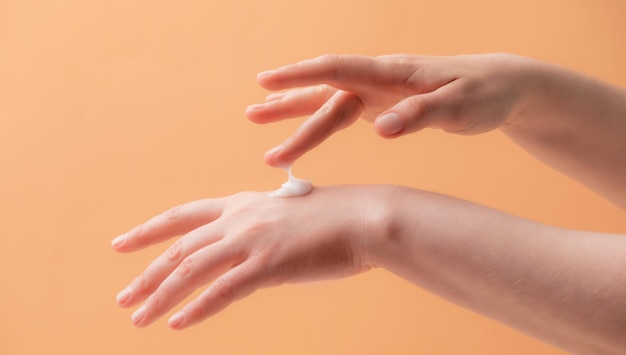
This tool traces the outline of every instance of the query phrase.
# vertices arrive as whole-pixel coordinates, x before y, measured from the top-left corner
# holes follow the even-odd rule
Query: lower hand
[[[149,325],[169,311],[198,288],[211,282],[209,287],[168,321],[173,329],[183,329],[217,313],[233,302],[249,295],[259,288],[275,286],[288,282],[299,282],[347,277],[367,270],[374,264],[367,251],[377,235],[385,232],[384,224],[391,220],[384,215],[383,200],[389,187],[363,186],[315,188],[312,193],[304,197],[290,198],[269,197],[267,193],[253,192],[239,193],[229,197],[196,201],[173,208],[113,240],[113,248],[120,252],[132,252],[179,235],[184,235],[173,244],[119,294],[117,300],[120,306],[128,307],[144,303],[132,316],[133,323],[140,327]]]

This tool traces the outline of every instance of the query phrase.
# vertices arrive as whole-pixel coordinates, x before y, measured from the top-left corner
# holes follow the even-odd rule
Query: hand
[[[288,165],[337,131],[349,126],[360,117],[373,123],[378,134],[386,138],[393,138],[429,127],[441,128],[447,131],[462,134],[475,134],[492,130],[503,124],[512,113],[519,100],[524,76],[524,59],[510,55],[496,54],[452,57],[430,57],[406,55],[394,55],[375,57],[348,55],[327,55],[297,63],[259,74],[258,79],[261,86],[270,90],[294,89],[285,92],[269,94],[265,103],[250,106],[246,111],[247,118],[257,123],[268,123],[300,116],[312,115],[292,136],[266,154],[266,163],[275,166]]]
[[[270,197],[267,193],[247,192],[223,198],[202,200],[173,208],[113,240],[113,248],[121,253],[135,251],[178,235],[184,235],[148,266],[146,270],[117,296],[119,306],[128,307],[145,302],[132,316],[133,323],[140,327],[148,325],[163,315],[201,286],[214,281],[202,294],[169,319],[169,325],[175,329],[185,328],[219,312],[233,302],[249,295],[259,288],[279,285],[286,282],[298,282],[346,277],[368,270],[373,265],[367,251],[375,235],[385,231],[384,224],[391,219],[383,215],[385,210],[381,201],[387,188],[383,187],[344,186],[328,188],[316,188],[308,196],[291,198]]]

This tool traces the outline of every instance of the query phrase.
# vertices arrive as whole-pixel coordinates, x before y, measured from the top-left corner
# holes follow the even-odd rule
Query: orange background
[[[115,294],[167,247],[162,245],[131,255],[118,255],[110,249],[110,239],[174,204],[246,190],[272,190],[285,180],[284,172],[263,165],[262,154],[292,132],[300,120],[265,126],[253,125],[243,117],[245,106],[261,101],[266,94],[255,82],[256,72],[327,52],[375,55],[402,52],[436,55],[499,51],[511,52],[552,61],[626,87],[626,3],[620,0],[556,1],[531,0],[433,1],[414,0],[360,1],[355,0],[277,1],[167,1],[3,0],[0,4],[0,211],[2,234],[0,238],[0,353],[5,354],[447,354],[559,354],[563,353],[506,327],[438,299],[381,269],[342,281],[264,289],[200,325],[183,332],[170,331],[163,319],[147,329],[136,330],[130,323],[131,312],[115,306]],[[624,213],[567,178],[538,163],[497,132],[474,137],[459,137],[432,130],[391,141],[378,138],[369,124],[362,122],[335,136],[297,162],[295,173],[320,185],[351,183],[391,183],[447,193],[532,219],[567,227],[626,233]]]

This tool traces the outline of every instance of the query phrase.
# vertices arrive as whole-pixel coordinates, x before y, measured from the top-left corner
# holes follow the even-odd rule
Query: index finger
[[[158,243],[170,238],[187,233],[199,227],[215,220],[220,216],[225,203],[224,198],[218,198],[214,199],[206,199],[176,206],[121,235],[115,238],[112,242],[112,246],[116,251],[123,252],[129,252],[145,248],[150,245]]]
[[[351,125],[357,120],[363,108],[363,104],[359,97],[352,93],[343,91],[337,91],[326,103],[299,127],[295,133],[279,146],[266,153],[265,160],[269,165],[277,167],[291,165],[294,161],[307,152],[320,144],[334,133]]]
[[[281,90],[286,88],[308,86],[322,84],[327,84],[346,91],[352,91],[360,86],[374,82],[384,77],[382,65],[373,57],[357,55],[341,55],[327,54],[316,58],[304,60],[294,64],[287,65],[271,71],[260,73],[257,79],[260,85],[269,90]]]

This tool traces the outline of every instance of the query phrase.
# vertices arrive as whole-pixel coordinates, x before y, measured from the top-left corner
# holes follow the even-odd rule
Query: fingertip
[[[132,295],[132,287],[128,286],[120,292],[118,294],[116,297],[116,302],[119,306],[123,307],[126,306]]]
[[[143,305],[137,309],[132,315],[131,317],[131,321],[135,326],[140,327],[140,328],[145,326],[146,325],[144,321],[146,319],[146,315],[147,311],[146,305]]]
[[[126,243],[128,234],[126,233],[123,234],[115,238],[111,241],[111,244],[112,248],[118,251],[120,251],[119,249]]]
[[[260,80],[269,76],[275,71],[273,70],[264,70],[266,71],[259,72],[257,75],[257,79]]]
[[[284,150],[284,146],[282,144],[272,148],[265,153],[264,158],[265,163],[273,167],[278,167],[284,165],[285,162],[281,159],[280,160],[283,150]]]
[[[271,93],[266,96],[266,102],[269,102],[278,100],[283,98],[286,94],[285,92],[279,92],[277,93]]]
[[[375,119],[374,125],[376,130],[379,135],[385,138],[391,138],[396,136],[400,134],[404,128],[404,123],[400,115],[394,112],[390,112],[384,114]]]
[[[272,78],[273,78],[276,71],[277,70],[266,70],[268,71],[264,71],[257,74],[257,81],[261,87],[271,90],[275,89],[272,83]]]
[[[275,155],[270,155],[266,154],[264,157],[264,161],[267,165],[277,168],[284,164],[279,161]]]
[[[261,111],[265,108],[266,104],[252,104],[254,105],[250,105],[245,109],[244,113],[246,117],[250,120],[254,122],[256,122],[257,118],[257,113]]]
[[[184,328],[184,324],[186,319],[184,311],[179,311],[169,318],[168,323],[169,327],[175,330],[181,330]]]

